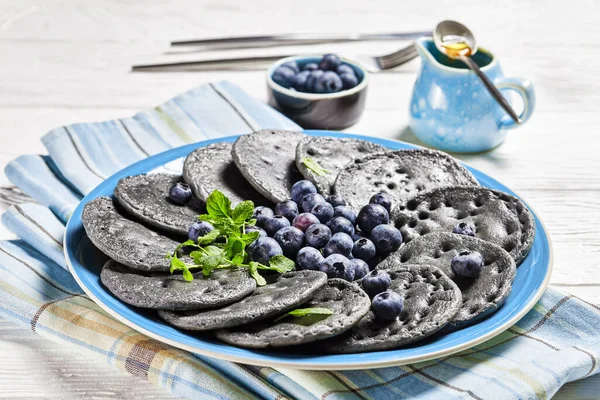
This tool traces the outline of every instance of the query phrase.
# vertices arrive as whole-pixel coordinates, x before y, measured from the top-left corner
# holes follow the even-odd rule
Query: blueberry
[[[305,237],[304,233],[300,230],[294,227],[290,226],[286,226],[277,231],[274,236],[274,239],[278,242],[282,249],[285,256],[290,257],[295,257],[299,250],[303,247],[304,243]]]
[[[311,226],[307,228],[306,233],[306,241],[307,245],[319,249],[324,247],[328,243],[332,236],[330,228],[323,224],[318,223]]]
[[[313,193],[317,193],[317,189],[313,183],[307,180],[302,180],[295,183],[294,184],[291,189],[291,199],[299,205],[303,197],[309,194]]]
[[[312,214],[308,213],[301,213],[292,221],[292,225],[297,228],[304,232],[306,232],[307,228],[312,225],[314,224],[318,224],[319,222],[318,218]]]
[[[369,268],[368,264],[364,261],[360,259],[350,259],[353,268],[354,270],[354,280],[357,280],[362,278],[369,273]]]
[[[292,60],[293,61],[288,61],[282,64],[281,65],[281,66],[285,66],[291,68],[296,74],[300,72],[299,66],[298,66],[297,62]]]
[[[296,257],[296,265],[298,270],[319,270],[320,266],[324,259],[320,251],[312,247],[303,247],[298,253]]]
[[[355,211],[349,207],[347,206],[337,206],[335,207],[334,208],[334,217],[343,217],[350,221],[353,225],[356,224],[357,215]]]
[[[474,237],[476,236],[475,231],[476,230],[474,225],[470,223],[465,222],[461,222],[453,228],[452,233],[461,234]]]
[[[296,79],[294,88],[298,91],[305,92],[307,92],[307,81],[310,74],[310,71],[302,71],[296,75]]]
[[[170,188],[169,193],[169,199],[173,204],[180,205],[184,205],[190,201],[192,197],[192,192],[189,186],[185,183],[181,182],[178,182]]]
[[[285,217],[291,222],[298,214],[298,204],[291,200],[287,200],[277,204],[275,207],[275,215],[280,215]]]
[[[282,255],[283,253],[282,249],[278,243],[273,238],[267,237],[260,237],[249,245],[247,248],[248,254],[251,259],[264,265],[269,265],[269,260],[273,257],[277,255]]]
[[[332,205],[326,202],[318,203],[311,209],[311,213],[317,217],[321,223],[325,223],[329,221],[333,216],[334,210]]]
[[[266,220],[263,227],[264,229],[270,237],[273,237],[276,232],[281,229],[287,226],[291,226],[289,221],[286,217],[276,215]]]
[[[364,238],[364,235],[363,237],[362,232],[358,231],[355,228],[355,233],[351,235],[353,241],[355,242],[359,240],[360,239]]]
[[[325,54],[319,64],[319,68],[324,71],[336,71],[339,66],[340,66],[341,62],[339,58],[339,57],[334,54]]]
[[[296,72],[291,68],[287,66],[282,65],[275,70],[272,75],[272,80],[279,85],[285,88],[289,88],[294,86],[296,78]]]
[[[381,193],[377,193],[372,196],[369,202],[371,204],[378,204],[384,207],[388,212],[389,213],[391,213],[393,200],[392,198],[388,193],[380,192]]]
[[[245,232],[247,233],[252,232],[259,232],[259,237],[264,237],[268,236],[265,230],[257,226],[248,226],[245,228]]]
[[[382,271],[375,269],[368,274],[363,278],[361,282],[363,290],[368,294],[371,298],[382,292],[386,291],[389,287],[391,283],[391,277],[386,271]]]
[[[339,65],[336,71],[339,75],[346,74],[356,75],[355,70],[350,66],[346,64],[342,64],[340,65]]]
[[[393,321],[400,316],[404,303],[403,297],[397,293],[392,291],[385,291],[377,295],[372,299],[371,308],[376,318],[383,321]]]
[[[403,239],[401,234],[399,230],[391,225],[381,224],[383,225],[379,225],[372,230],[370,237],[380,255],[386,256],[391,253],[395,251],[399,248],[402,243]]]
[[[264,227],[264,225],[267,220],[275,215],[272,209],[269,208],[265,206],[257,206],[254,210],[253,217],[257,220],[256,224],[260,227]]]
[[[303,71],[309,71],[318,70],[319,68],[318,64],[316,63],[308,63],[303,67]]]
[[[346,73],[339,75],[344,90],[348,90],[353,88],[357,86],[358,84],[358,78],[353,74],[349,74]]]
[[[353,246],[353,242],[351,237],[347,234],[342,232],[334,233],[329,242],[325,245],[323,253],[326,257],[332,254],[339,254],[343,255],[347,257],[351,256]]]
[[[366,238],[360,238],[354,242],[352,253],[355,258],[361,259],[367,262],[371,260],[375,257],[376,253],[376,248],[374,243],[370,240]]]
[[[301,207],[304,212],[311,212],[312,208],[317,204],[322,203],[326,203],[326,202],[322,195],[321,195],[317,193],[310,193],[303,197],[301,201]]]
[[[320,270],[326,273],[329,278],[340,278],[345,280],[350,281],[354,280],[354,270],[351,263],[349,259],[342,255],[338,254],[333,254],[328,256],[321,262],[320,266]]]
[[[479,252],[475,251],[463,250],[453,257],[451,261],[451,268],[454,273],[459,276],[466,277],[470,278],[479,276],[484,266],[484,260],[482,256]]]
[[[357,223],[361,230],[369,236],[371,232],[376,226],[389,223],[389,214],[387,210],[382,206],[377,204],[369,204],[363,207],[362,207],[357,217]]]
[[[353,224],[350,221],[343,217],[335,217],[328,221],[327,224],[333,233],[343,232],[351,236],[354,235],[355,231]]]
[[[306,84],[306,88],[307,92],[315,93],[315,86],[317,81],[324,73],[324,71],[318,69],[312,71],[307,79]]]
[[[333,195],[329,195],[326,199],[327,202],[331,204],[334,208],[340,206],[345,206],[346,204],[345,200],[344,199],[341,195],[337,194],[331,194]]]
[[[333,93],[341,91],[343,88],[343,83],[341,79],[335,72],[331,71],[327,71],[318,77],[314,85],[314,93]]]
[[[215,229],[209,222],[203,221],[199,221],[193,223],[189,229],[188,234],[188,239],[195,241],[200,237],[204,236]]]

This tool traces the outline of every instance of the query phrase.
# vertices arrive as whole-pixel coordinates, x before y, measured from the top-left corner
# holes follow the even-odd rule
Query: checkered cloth
[[[316,372],[242,365],[191,354],[150,339],[110,317],[83,293],[66,268],[62,244],[65,223],[82,196],[111,174],[135,161],[179,145],[208,138],[247,132],[262,128],[283,129],[300,129],[296,125],[265,105],[253,100],[237,87],[226,81],[203,86],[179,96],[161,106],[126,119],[93,124],[79,124],[54,130],[42,138],[50,156],[26,155],[11,162],[5,171],[10,180],[38,202],[14,205],[2,217],[2,223],[21,240],[0,242],[0,316],[27,327],[41,336],[99,358],[114,367],[147,380],[181,397],[199,399],[381,399],[418,397],[425,399],[486,399],[549,398],[564,384],[597,373],[600,353],[600,307],[554,290],[547,290],[539,302],[522,320],[502,334],[479,346],[438,360],[403,366],[369,370]]]

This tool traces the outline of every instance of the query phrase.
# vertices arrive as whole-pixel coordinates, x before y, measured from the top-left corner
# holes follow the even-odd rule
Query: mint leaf
[[[302,164],[317,175],[320,176],[326,175],[330,172],[329,171],[323,168],[318,162],[313,159],[309,157],[303,157],[301,160]]]
[[[260,233],[256,231],[251,231],[253,232],[248,232],[243,235],[242,234],[241,240],[247,245],[248,245],[255,241],[260,235]]]
[[[254,202],[247,200],[238,204],[232,212],[231,216],[234,222],[239,225],[243,224],[247,220],[251,219],[254,212]]]
[[[193,257],[195,263],[202,268],[202,271],[205,276],[208,276],[212,270],[218,268],[222,264],[229,264],[227,259],[225,258],[225,254],[223,250],[215,246],[211,245],[197,250],[189,254]]]
[[[179,270],[186,270],[187,268],[186,264],[182,261],[176,257],[172,257],[171,259],[170,268],[170,273],[172,274],[174,271]]]
[[[298,317],[302,317],[310,315],[332,315],[333,311],[329,309],[325,308],[306,308],[302,309],[296,309],[289,312],[277,318],[274,322],[276,322],[289,316]]]
[[[252,219],[249,219],[246,223],[247,226],[255,226],[257,221],[255,218],[250,218]]]
[[[258,271],[259,266],[262,264],[252,261],[249,264],[249,271],[252,277],[255,279],[258,286],[262,286],[266,285],[266,280],[262,277]]]
[[[207,213],[214,218],[230,218],[232,213],[230,200],[221,192],[216,190],[211,193],[207,199],[206,204]]]
[[[183,278],[187,281],[189,282],[193,280],[194,278],[192,273],[187,268],[183,270]]]
[[[232,257],[231,263],[236,266],[243,266],[246,256],[246,253],[244,252],[236,254],[233,258]]]
[[[283,255],[276,255],[269,260],[269,267],[260,269],[266,269],[273,270],[280,273],[283,273],[291,271],[294,269],[295,265],[294,261],[288,258]]]
[[[240,239],[236,238],[230,238],[224,248],[224,250],[228,257],[231,258],[235,257],[236,255],[244,252],[244,249],[246,245],[244,241]]]
[[[198,238],[198,244],[202,245],[206,244],[210,244],[220,236],[221,236],[220,231],[216,229],[214,229],[205,235],[201,237]]]

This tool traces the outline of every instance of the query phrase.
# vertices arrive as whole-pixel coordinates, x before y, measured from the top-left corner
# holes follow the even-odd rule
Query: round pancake
[[[283,320],[264,322],[248,325],[237,329],[216,331],[216,336],[219,340],[236,346],[252,348],[263,348],[289,346],[309,343],[341,334],[355,325],[368,312],[370,305],[370,298],[356,284],[339,279],[330,279],[325,286],[318,291],[310,302],[304,304],[301,308],[327,308],[333,311],[332,315],[315,319],[311,316],[301,317],[289,317]]]
[[[171,239],[161,235],[136,222],[126,219],[116,209],[112,199],[108,197],[99,197],[87,203],[84,208],[82,215],[82,221],[88,237],[96,247],[106,255],[120,263],[132,268],[143,271],[170,271],[170,261],[164,257],[168,254],[172,254],[179,243]]]
[[[376,153],[386,152],[387,148],[364,140],[348,138],[320,137],[305,136],[298,144],[296,150],[296,164],[298,169],[303,176],[314,183],[321,194],[325,195],[333,193],[333,185],[338,174],[346,165],[355,159]],[[328,171],[325,175],[320,176],[305,166],[302,160],[305,158],[311,158]]]
[[[215,143],[198,149],[192,152],[186,157],[183,167],[183,177],[198,198],[205,202],[210,194],[215,190],[223,192],[231,201],[233,206],[245,200],[251,200],[257,205],[264,205],[269,202],[263,197],[250,185],[239,171],[234,162],[231,155],[233,143],[223,142],[221,143]]]
[[[401,150],[372,155],[357,159],[343,168],[338,175],[334,185],[335,193],[340,194],[353,209],[358,210],[368,203],[373,194],[380,192],[389,193],[394,200],[394,205],[402,204],[419,193],[439,187],[458,185],[473,186],[478,186],[476,179],[461,165],[455,159],[444,153],[431,150],[421,149],[417,150]]]
[[[235,302],[253,292],[256,287],[256,282],[248,273],[246,269],[223,269],[215,270],[207,277],[200,272],[194,274],[194,280],[190,282],[185,281],[181,275],[161,274],[147,274],[143,275],[110,259],[104,266],[100,275],[101,280],[111,293],[124,302],[136,307],[166,310],[194,310],[218,307]]]
[[[297,144],[305,135],[299,132],[278,130],[261,130],[250,134],[240,136],[233,145],[232,152],[233,159],[239,170],[246,179],[260,194],[274,203],[278,203],[291,198],[291,186],[296,182],[303,179],[302,175],[297,171],[295,160],[295,153]]]
[[[459,311],[451,322],[446,326],[444,330],[455,330],[471,325],[496,311],[504,302],[510,293],[516,273],[516,265],[509,253],[492,243],[464,235],[442,232],[425,235],[414,239],[378,265],[379,269],[392,268],[399,264],[410,264],[429,265],[437,267],[456,283],[461,291],[463,302]],[[483,257],[485,265],[478,278],[466,278],[455,275],[451,268],[451,261],[453,257],[463,250],[478,251]]]
[[[173,234],[187,237],[189,227],[198,220],[198,215],[203,212],[204,203],[194,197],[187,205],[181,206],[172,203],[168,200],[170,188],[182,180],[182,176],[161,173],[145,174],[122,178],[118,183],[114,191],[114,195],[120,205],[129,215],[142,222],[158,229],[168,234]]]
[[[405,243],[409,242],[416,237],[432,232],[450,232],[459,222],[468,222],[474,224],[476,231],[476,237],[498,245],[511,254],[518,266],[528,253],[533,243],[535,231],[535,225],[532,215],[525,205],[518,199],[508,194],[495,190],[482,187],[450,187],[437,189],[419,195],[412,199],[405,205],[401,205],[395,208],[392,213],[392,219],[395,225],[401,232]]]
[[[159,316],[170,324],[182,329],[200,331],[229,328],[234,327],[284,314],[289,311],[310,300],[318,290],[327,283],[327,276],[323,272],[306,270],[290,272],[283,275],[276,274],[274,282],[257,288],[253,294],[237,302],[220,309],[179,313],[167,311],[159,311]]]
[[[392,322],[379,322],[371,311],[353,328],[340,337],[320,343],[320,348],[327,352],[334,353],[358,353],[363,352],[394,349],[423,339],[437,332],[453,319],[462,304],[460,289],[438,268],[427,265],[396,265],[391,269],[387,270],[391,278],[391,284],[389,289],[404,297],[404,306],[400,317]]]

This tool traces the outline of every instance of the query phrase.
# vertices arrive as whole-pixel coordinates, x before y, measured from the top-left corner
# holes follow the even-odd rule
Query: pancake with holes
[[[402,247],[379,265],[379,269],[392,268],[399,263],[426,265],[436,266],[455,282],[461,291],[463,302],[460,310],[454,318],[445,329],[449,331],[458,329],[471,325],[495,312],[504,302],[510,293],[513,281],[516,275],[516,265],[509,253],[494,244],[469,236],[450,233],[432,233],[416,238]],[[477,278],[468,278],[455,275],[451,268],[451,261],[453,257],[465,250],[480,252],[484,260],[484,267]]]
[[[291,272],[281,275],[273,275],[273,281],[264,286],[258,287],[253,294],[237,302],[223,308],[205,311],[176,312],[166,311],[159,311],[159,316],[172,325],[185,330],[200,331],[230,328],[262,320],[281,315],[311,300],[316,292],[328,282],[325,272],[305,270]]]
[[[329,353],[355,353],[386,350],[398,348],[418,341],[430,336],[452,321],[462,305],[460,288],[437,267],[426,265],[414,265],[394,263],[393,267],[387,270],[391,278],[390,290],[400,294],[404,299],[404,305],[400,317],[391,322],[379,321],[371,311],[353,328],[340,337],[320,343],[320,348]]]
[[[452,232],[453,228],[460,223],[469,223],[475,227],[475,236],[499,246],[509,252],[518,266],[527,255],[532,246],[535,233],[535,224],[531,213],[521,201],[515,197],[499,191],[482,187],[450,187],[433,190],[419,195],[412,199],[405,205],[401,205],[395,208],[392,213],[392,221],[401,232],[405,243],[409,242],[415,238],[433,232]]]
[[[291,186],[296,182],[303,179],[302,175],[298,172],[295,161],[295,153],[297,144],[305,135],[299,132],[279,130],[261,130],[250,134],[240,136],[233,145],[232,152],[233,159],[239,170],[245,178],[260,194],[274,203],[280,202],[291,198]]]
[[[101,280],[104,285],[111,293],[124,302],[137,307],[164,310],[196,310],[223,306],[239,300],[253,292],[256,287],[256,282],[249,274],[247,270],[242,268],[213,270],[208,277],[201,272],[193,274],[194,280],[190,282],[185,281],[181,275],[161,274],[142,274],[110,259],[104,266],[100,275]]]
[[[210,194],[215,190],[219,190],[229,198],[233,205],[235,205],[245,200],[251,200],[257,205],[264,205],[269,202],[257,192],[245,179],[236,166],[232,158],[231,154],[233,143],[215,143],[204,147],[199,148],[188,155],[185,160],[183,167],[183,177],[191,188],[195,196],[205,202]]]
[[[114,195],[119,204],[130,216],[167,234],[187,237],[189,227],[196,221],[199,214],[203,212],[204,203],[193,197],[189,203],[183,206],[174,204],[169,201],[169,190],[178,182],[184,182],[181,176],[163,173],[145,174],[122,178],[118,183],[114,191]]]
[[[298,144],[296,151],[296,164],[301,174],[307,179],[313,182],[321,194],[326,195],[333,193],[333,185],[338,174],[346,165],[355,159],[376,153],[386,152],[387,148],[368,141],[358,139],[346,138],[321,137],[305,136]],[[327,171],[322,173],[316,173],[313,169],[309,168],[309,161],[313,161]]]
[[[170,271],[170,261],[164,257],[168,254],[172,254],[179,243],[171,239],[161,235],[138,223],[125,218],[118,212],[112,199],[108,197],[99,197],[87,203],[84,208],[82,215],[82,220],[86,233],[93,244],[106,255],[120,263],[137,270],[146,271]]]
[[[332,311],[332,315],[320,315],[297,317],[290,316],[278,321],[261,322],[234,329],[216,331],[216,337],[222,341],[237,346],[252,348],[264,348],[290,346],[304,344],[336,336],[355,326],[358,322],[368,311],[370,307],[370,300],[366,293],[354,283],[339,279],[330,279],[314,296],[312,300],[302,305],[302,308],[326,308]]]
[[[407,200],[422,192],[436,188],[456,185],[479,186],[473,175],[449,155],[437,151],[421,149],[423,150],[406,150],[392,151],[356,159],[341,170],[334,184],[334,192],[344,197],[349,206],[357,210],[369,202],[372,195],[379,192],[384,192],[390,194],[394,200],[394,205],[405,204]]]

